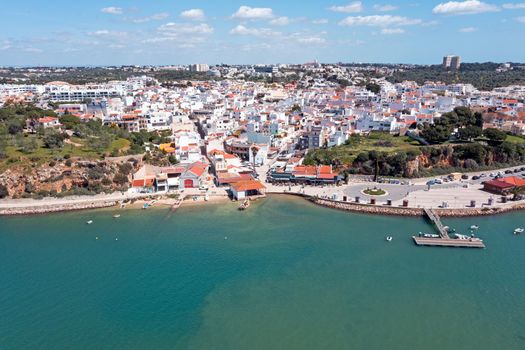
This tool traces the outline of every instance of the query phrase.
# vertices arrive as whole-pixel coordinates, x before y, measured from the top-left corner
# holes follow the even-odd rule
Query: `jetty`
[[[482,240],[476,237],[472,237],[461,235],[457,235],[458,238],[451,238],[446,227],[442,223],[440,218],[434,210],[425,208],[424,212],[426,216],[433,224],[439,233],[439,237],[435,237],[413,236],[415,244],[419,246],[431,246],[454,247],[477,248],[486,248]]]

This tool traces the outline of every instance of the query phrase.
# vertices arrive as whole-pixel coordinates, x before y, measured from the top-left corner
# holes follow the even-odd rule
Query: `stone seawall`
[[[42,214],[59,212],[72,211],[91,209],[106,208],[116,206],[120,202],[116,201],[98,201],[100,202],[81,203],[77,203],[61,204],[41,206],[25,207],[8,208],[0,209],[0,215],[10,216],[19,215]]]
[[[360,213],[380,215],[405,216],[423,216],[425,211],[421,208],[411,208],[362,204],[347,202],[334,201],[315,197],[304,196],[305,198],[318,205],[335,209]],[[455,209],[435,209],[436,213],[443,217],[461,217],[484,216],[500,214],[518,210],[525,210],[525,203],[515,205],[502,207],[495,207]]]

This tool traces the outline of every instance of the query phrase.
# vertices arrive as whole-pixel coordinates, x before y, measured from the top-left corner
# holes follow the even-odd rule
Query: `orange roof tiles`
[[[514,176],[509,176],[511,177],[506,177],[499,180],[518,187],[522,187],[525,186],[525,180],[521,178]]]
[[[266,188],[261,182],[254,180],[243,180],[234,183],[230,186],[237,192],[249,191],[254,190],[261,190]]]

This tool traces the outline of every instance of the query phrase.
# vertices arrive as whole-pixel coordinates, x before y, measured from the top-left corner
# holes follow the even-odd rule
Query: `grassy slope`
[[[82,146],[77,146],[70,144],[65,144],[61,149],[50,149],[43,147],[40,141],[38,141],[39,146],[34,152],[28,153],[23,153],[20,149],[13,147],[7,147],[7,158],[0,161],[0,173],[13,166],[21,166],[29,169],[34,165],[40,165],[44,163],[49,162],[55,158],[63,158],[66,154],[72,157],[76,157],[84,159],[97,159],[101,158],[101,155],[88,147],[82,139],[72,138],[71,141]],[[126,151],[130,146],[130,141],[123,139],[117,139],[105,150],[101,153],[110,153],[115,150],[120,151]]]
[[[319,149],[309,152],[307,158],[311,159],[316,157],[320,159],[327,157],[331,159],[338,159],[343,164],[351,164],[357,155],[362,152],[375,150],[380,152],[393,153],[399,151],[407,151],[411,149],[417,149],[419,145],[418,143],[404,136],[395,136],[385,133],[373,133],[368,137],[364,137],[352,138],[349,144],[344,145],[327,149]]]

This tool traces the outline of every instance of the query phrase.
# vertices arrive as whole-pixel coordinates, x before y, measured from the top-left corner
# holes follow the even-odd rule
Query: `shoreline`
[[[155,201],[154,207],[172,208],[175,212],[180,206],[197,207],[203,205],[233,202],[227,195],[209,195],[207,202],[203,196],[195,196],[187,195],[183,197],[182,202],[178,203],[180,199],[162,198],[162,194],[146,196],[114,199],[112,198],[92,199],[85,201],[73,200],[60,203],[34,203],[42,205],[29,205],[0,208],[0,216],[13,216],[40,215],[63,212],[113,208],[122,210],[127,209],[141,209],[145,203]],[[274,193],[270,192],[266,197],[278,196],[285,196],[301,198],[314,204],[326,208],[356,213],[387,216],[408,216],[413,217],[424,216],[423,208],[377,205],[339,201],[293,192]],[[479,208],[434,208],[441,217],[469,217],[497,215],[525,209],[525,203],[504,206]],[[126,203],[124,207],[120,207],[122,203]],[[174,208],[176,204],[180,205]]]
[[[336,201],[308,196],[302,196],[307,200],[316,205],[332,209],[345,211],[349,212],[375,215],[392,216],[409,216],[413,217],[424,216],[424,208],[399,207],[379,205],[361,204],[346,202]],[[508,213],[515,211],[525,210],[525,203],[501,207],[470,208],[458,209],[460,208],[446,209],[438,208],[434,209],[439,216],[452,218],[490,216]]]

